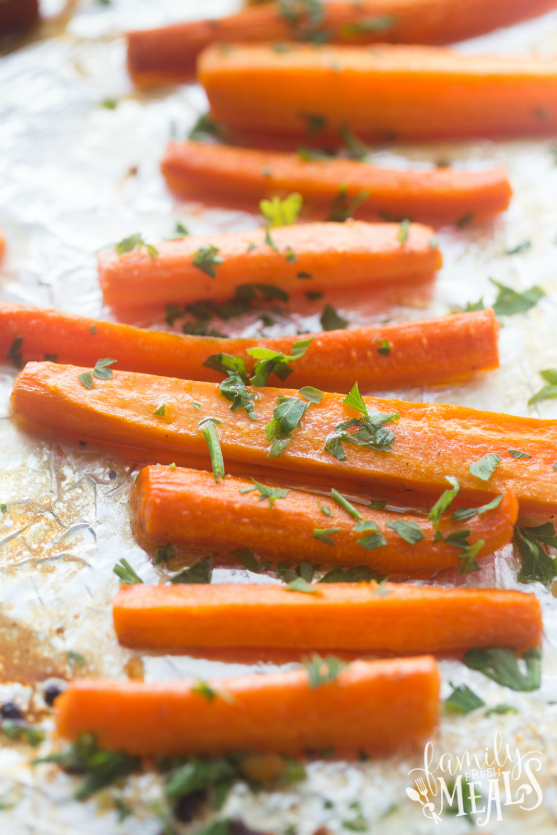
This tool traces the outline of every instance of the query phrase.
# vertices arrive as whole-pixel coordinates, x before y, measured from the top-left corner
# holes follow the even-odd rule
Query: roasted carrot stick
[[[338,285],[365,287],[395,282],[419,282],[429,280],[441,265],[441,255],[435,242],[431,245],[433,231],[428,227],[413,224],[409,227],[407,240],[401,245],[398,224],[368,224],[356,221],[348,223],[302,224],[271,229],[269,244],[264,230],[224,233],[208,236],[194,236],[158,244],[156,258],[142,249],[118,255],[114,249],[99,254],[99,278],[105,302],[116,307],[192,302],[201,299],[220,300],[231,298],[239,285],[258,282],[276,284],[287,291],[308,289],[299,275],[311,275],[311,289],[321,291]]]
[[[328,40],[336,43],[361,44],[380,42],[423,44],[442,44],[466,39],[541,14],[555,7],[555,0],[489,0],[469,0],[465,3],[455,4],[445,0],[364,0],[358,3],[330,2],[323,4],[323,13],[319,21],[312,25],[304,14],[290,23],[276,3],[262,8],[245,10],[231,16],[215,20],[202,20],[175,24],[162,28],[128,33],[128,69],[135,83],[141,85],[187,80],[194,74],[197,57],[204,48],[214,43],[307,40],[325,32]]]
[[[435,319],[315,334],[305,354],[292,364],[293,372],[285,381],[286,386],[294,388],[308,385],[348,392],[357,376],[363,391],[386,389],[406,385],[425,385],[465,379],[478,372],[498,367],[498,321],[490,309]],[[0,302],[0,357],[14,359],[13,345],[17,345],[15,358],[21,365],[30,360],[50,359],[62,363],[93,366],[99,357],[116,358],[119,369],[190,379],[222,381],[222,373],[203,365],[209,357],[222,352],[241,357],[251,374],[255,361],[246,352],[257,345],[288,355],[299,336],[259,339],[204,337],[153,331],[59,312]],[[384,340],[390,347],[389,354],[378,352]]]
[[[0,36],[4,35],[17,33],[29,28],[38,22],[39,18],[39,7],[38,0],[3,0],[0,3]]]
[[[365,535],[354,529],[359,518],[342,509],[331,498],[291,489],[284,498],[263,500],[251,480],[231,476],[217,485],[209,472],[189,469],[171,469],[151,466],[142,470],[133,487],[132,500],[135,533],[146,546],[162,546],[168,543],[204,548],[233,559],[234,550],[247,547],[268,560],[356,565],[366,564],[393,577],[425,577],[440,569],[458,566],[460,549],[442,540],[435,543],[433,524],[425,517],[388,511],[371,511],[362,504],[353,505],[362,520],[369,519],[375,522],[385,541],[385,545],[369,551],[357,542]],[[450,513],[442,518],[439,529],[445,537],[464,528],[468,530],[470,546],[480,540],[485,542],[477,554],[481,557],[490,554],[511,540],[518,513],[518,503],[513,493],[507,492],[497,508],[465,521],[467,525],[450,519]],[[412,544],[392,528],[401,522],[409,524],[422,539]],[[325,540],[317,538],[314,532],[325,528],[333,528],[335,532]]]
[[[469,171],[441,168],[428,171],[387,169],[347,159],[303,160],[296,154],[265,151],[189,141],[185,143],[172,142],[168,145],[161,167],[169,188],[182,196],[214,205],[255,210],[261,199],[296,192],[304,198],[304,211],[319,219],[327,219],[342,189],[348,204],[367,190],[369,196],[357,207],[357,216],[372,219],[379,215],[391,218],[407,218],[429,222],[456,222],[467,216],[485,217],[507,209],[512,192],[505,167],[500,166],[481,171]]]
[[[553,134],[557,128],[557,59],[552,56],[480,56],[454,52],[444,48],[383,45],[378,49],[332,46],[316,49],[312,46],[295,45],[286,53],[275,52],[271,46],[243,45],[226,52],[212,46],[199,57],[198,76],[207,93],[214,117],[249,137],[249,133],[283,136],[299,143],[308,137],[325,145],[339,142],[339,134],[345,124],[364,139],[392,137],[414,138]]]
[[[438,719],[439,676],[435,659],[426,657],[367,662],[359,660],[341,671],[333,681],[311,688],[307,671],[302,669],[209,682],[216,695],[211,701],[190,683],[178,681],[155,684],[81,679],[73,682],[56,703],[58,733],[75,741],[81,733],[97,733],[100,746],[138,755],[165,755],[220,754],[241,751],[249,751],[291,754],[332,748],[339,752],[366,750],[382,753],[426,737],[433,731]]]
[[[3,231],[0,228],[0,261],[1,261],[4,255],[5,251],[5,239]]]
[[[279,397],[293,396],[290,389],[254,388],[256,420],[251,420],[245,410],[230,412],[231,403],[220,394],[218,385],[116,371],[111,379],[92,378],[92,389],[86,390],[78,375],[91,369],[45,363],[28,363],[14,383],[12,402],[14,414],[67,439],[92,440],[104,448],[120,449],[135,460],[209,467],[208,446],[198,424],[209,418],[215,419],[227,473],[252,473],[258,479],[279,474],[290,481],[330,485],[348,491],[379,489],[384,497],[412,490],[414,496],[437,497],[447,487],[446,476],[454,476],[462,486],[462,500],[475,504],[486,503],[486,491],[492,496],[512,489],[518,497],[520,512],[553,515],[557,510],[557,479],[553,467],[557,442],[556,421],[485,412],[459,406],[364,398],[371,435],[357,410],[343,402],[343,395],[329,394],[300,414],[301,407],[289,402],[278,414],[287,429],[282,410],[297,418],[284,446],[271,424],[272,437],[280,441],[269,458],[271,444],[264,427],[274,419]],[[378,435],[374,435],[372,420],[379,420],[376,411],[392,418]],[[515,459],[507,450],[520,450],[532,456],[527,459]],[[164,402],[166,415],[155,414]],[[350,433],[356,428],[363,445]],[[483,478],[470,472],[471,465],[482,474]]]
[[[121,587],[113,605],[114,624],[120,644],[133,648],[181,652],[190,647],[253,647],[377,651],[405,654],[422,653],[460,653],[476,647],[500,647],[525,649],[540,643],[542,630],[541,606],[535,595],[508,590],[381,584],[371,583],[321,583],[312,586],[313,593],[290,591],[288,587],[265,584],[235,584],[155,586],[139,585]]]

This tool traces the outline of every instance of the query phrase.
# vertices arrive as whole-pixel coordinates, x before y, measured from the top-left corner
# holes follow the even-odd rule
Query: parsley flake
[[[452,514],[451,519],[456,521],[460,521],[471,518],[476,515],[482,515],[485,513],[498,507],[503,498],[503,493],[502,495],[497,496],[490,502],[482,506],[475,508],[459,508]]]
[[[260,347],[249,348],[247,354],[257,360],[250,383],[255,387],[266,386],[270,375],[274,372],[283,382],[293,371],[289,363],[304,356],[314,337],[297,341],[292,345],[291,355],[286,355],[268,348]],[[311,387],[306,387],[307,391],[319,392]]]
[[[277,500],[286,498],[290,490],[283,488],[271,487],[260,483],[252,477],[252,481],[255,487],[259,492],[258,500],[261,501],[267,499],[269,503],[269,508],[273,511],[273,502]]]
[[[514,707],[504,703],[503,703],[488,709],[485,713],[485,716],[488,717],[492,715],[502,715],[510,713],[518,714],[519,711]]]
[[[391,353],[392,347],[388,341],[384,339],[374,339],[374,342],[378,342],[380,343],[377,351],[380,355],[387,356]]]
[[[331,494],[333,500],[351,516],[355,519],[359,521],[362,519],[362,516],[358,510],[343,496],[335,489],[333,487]]]
[[[339,675],[348,665],[336,656],[330,655],[324,658],[314,653],[310,658],[304,660],[302,663],[308,674],[310,688],[314,689],[334,681]]]
[[[320,390],[314,387],[310,386],[305,386],[298,391],[299,395],[309,402],[319,405],[323,399],[324,393]]]
[[[397,235],[397,239],[402,246],[407,242],[409,233],[410,223],[409,219],[404,219],[401,223]]]
[[[347,583],[369,583],[373,581],[380,583],[386,580],[386,576],[384,573],[365,565],[347,568],[336,567],[325,574],[318,582],[321,583],[336,583],[340,582]]]
[[[496,453],[487,453],[478,461],[470,465],[469,470],[472,475],[485,482],[489,481],[496,468],[497,468],[501,461],[501,457]]]
[[[508,449],[509,454],[516,459],[528,459],[532,458],[532,455],[517,449]]]
[[[292,592],[297,592],[307,594],[319,594],[319,591],[302,577],[300,576],[288,583],[286,587],[285,586],[285,591]]]
[[[359,206],[366,201],[369,196],[369,190],[365,189],[350,200],[347,195],[347,189],[346,184],[340,184],[339,191],[332,203],[330,213],[326,220],[329,222],[335,222],[342,223],[353,217]]]
[[[520,555],[521,567],[518,577],[519,582],[525,583],[534,582],[540,582],[549,587],[557,575],[557,559],[550,556],[546,549],[546,545],[557,549],[557,537],[554,526],[550,521],[542,525],[534,527],[524,527],[516,526],[514,535],[513,542]]]
[[[458,556],[460,564],[459,571],[460,574],[471,573],[481,569],[476,560],[477,555],[486,542],[483,540],[478,540],[476,543],[463,547]]]
[[[291,225],[295,224],[303,204],[302,196],[298,193],[292,193],[282,200],[277,195],[270,200],[261,200],[259,206],[261,212],[267,220],[268,227],[277,227]]]
[[[343,402],[361,413],[363,417],[359,419],[355,418],[339,423],[326,441],[324,449],[339,460],[346,460],[342,444],[347,443],[382,452],[390,452],[395,438],[395,434],[384,428],[384,424],[400,419],[399,413],[386,414],[376,411],[369,413],[356,383]],[[353,428],[357,428],[355,432],[348,432]]]
[[[526,692],[539,689],[541,681],[541,650],[537,647],[533,647],[522,654],[522,658],[525,663],[525,672],[520,669],[517,656],[512,650],[499,648],[481,649],[473,649],[464,654],[463,661],[467,667],[480,672],[497,683],[513,690]]]
[[[140,233],[136,233],[123,239],[115,245],[115,250],[118,255],[122,255],[130,252],[136,249],[139,251],[143,248],[145,248],[152,260],[158,256],[158,250],[153,246],[146,243]]]
[[[260,573],[261,569],[251,549],[247,548],[236,549],[232,551],[233,556],[247,569],[253,573]]]
[[[549,399],[553,399],[557,397],[557,369],[548,369],[540,371],[540,376],[549,383],[544,386],[541,390],[534,394],[528,401],[528,405],[532,405],[538,402]]]
[[[167,404],[163,403],[155,410],[153,414],[156,416],[165,416],[166,405]]]
[[[357,540],[357,544],[358,544],[368,550],[373,550],[388,545],[384,537],[379,530],[377,524],[372,520],[363,520],[356,525],[354,529],[357,532],[361,532],[372,531],[365,536]]]
[[[142,583],[143,581],[124,557],[114,566],[113,571],[119,578],[122,584],[132,585]]]
[[[457,480],[451,476],[446,476],[445,478],[452,486],[453,490],[446,490],[435,504],[428,516],[428,519],[434,523],[434,528],[437,528],[442,514],[446,511],[460,491],[460,486]]]
[[[171,584],[210,584],[212,579],[212,560],[209,555],[192,566],[181,571],[170,579]]]
[[[156,565],[168,562],[176,556],[176,552],[174,546],[169,543],[168,545],[162,546],[157,547],[155,552],[154,559],[154,564]]]
[[[396,26],[398,21],[395,16],[384,14],[369,18],[364,18],[360,20],[341,25],[341,34],[346,37],[370,33],[386,32]]]
[[[340,532],[343,529],[336,527],[323,529],[315,528],[313,531],[313,536],[323,542],[329,545],[335,546],[336,542],[332,538],[332,536]]]
[[[320,318],[320,321],[323,331],[333,331],[347,328],[349,323],[347,320],[340,316],[333,306],[327,303],[324,308]]]
[[[466,715],[481,707],[485,706],[485,702],[478,696],[466,685],[461,685],[456,687],[450,683],[453,689],[451,694],[444,702],[444,707],[447,712],[452,713],[456,713],[462,715]]]
[[[218,255],[220,249],[212,245],[204,247],[200,247],[192,259],[192,264],[215,280],[216,276],[216,272],[215,267],[224,263],[224,259]]]
[[[196,122],[188,134],[188,139],[196,141],[202,140],[207,136],[222,137],[222,127],[210,117],[208,113],[199,116]]]
[[[319,510],[328,517],[332,518],[335,516],[334,515],[329,507],[322,505],[319,501],[317,502]],[[3,507],[7,507],[3,504],[0,508],[0,509]]]
[[[417,523],[413,521],[397,520],[387,522],[387,527],[395,531],[403,540],[412,545],[414,545],[424,539],[424,535],[423,532]]]
[[[220,479],[224,480],[225,476],[224,463],[218,434],[214,423],[220,423],[220,420],[213,418],[205,418],[198,423],[199,429],[207,444],[211,461],[212,469],[215,482],[218,483]]]

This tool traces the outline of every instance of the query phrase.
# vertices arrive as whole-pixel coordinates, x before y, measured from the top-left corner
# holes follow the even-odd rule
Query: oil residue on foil
[[[172,235],[178,221],[197,234],[258,226],[255,216],[175,202],[165,189],[157,166],[171,132],[181,139],[207,105],[202,91],[193,85],[141,93],[132,89],[125,71],[125,51],[121,31],[200,15],[196,0],[115,0],[109,5],[91,1],[78,4],[73,19],[47,39],[31,43],[0,59],[0,223],[8,242],[7,258],[0,268],[1,299],[105,318],[95,272],[95,252],[103,246],[140,230],[149,242]],[[131,534],[128,501],[135,466],[119,458],[32,436],[9,418],[9,396],[15,372],[6,366],[0,369],[0,501],[8,506],[0,518],[0,702],[14,698],[36,718],[45,715],[40,689],[46,679],[88,675],[153,680],[234,676],[248,671],[263,673],[291,662],[291,658],[245,653],[174,657],[132,653],[117,646],[112,625],[110,603],[119,586],[112,567],[124,556],[146,582],[158,582],[197,556],[182,552],[170,566],[156,567]],[[496,295],[490,277],[521,290],[537,283],[547,294],[528,314],[505,318],[501,334],[501,368],[466,385],[428,390],[418,387],[385,395],[557,419],[557,403],[549,401],[528,410],[527,399],[539,386],[538,370],[557,366],[555,333],[557,230],[557,168],[549,140],[390,145],[373,149],[373,162],[384,166],[432,165],[442,161],[469,167],[500,162],[508,166],[516,196],[507,214],[491,223],[437,231],[446,262],[431,296],[365,299],[342,295],[304,304],[295,314],[277,310],[265,336],[316,330],[323,304],[330,300],[353,327],[381,321],[441,315],[483,297],[488,305]],[[505,806],[502,824],[490,822],[490,831],[513,835],[527,828],[543,835],[557,830],[557,709],[557,619],[554,597],[539,585],[524,587],[516,583],[516,569],[508,545],[479,573],[462,582],[534,590],[543,605],[545,632],[543,689],[531,694],[513,693],[448,659],[441,662],[444,698],[453,684],[468,683],[489,706],[509,702],[519,713],[486,716],[484,708],[466,717],[444,716],[435,743],[437,752],[484,751],[497,734],[523,752],[540,750],[543,803],[533,814]],[[406,796],[410,769],[420,765],[420,755],[401,755],[384,762],[347,763],[320,761],[309,763],[307,780],[289,791],[251,794],[245,785],[235,787],[223,813],[265,831],[282,834],[292,825],[298,835],[312,835],[320,825],[337,835],[352,816],[351,804],[358,800],[372,831],[387,835],[404,832],[456,835],[471,831],[467,818],[447,818],[432,828]],[[72,800],[73,780],[46,766],[29,768],[29,749],[0,739],[0,833],[57,835],[159,835],[162,826],[151,808],[162,796],[158,778],[144,774],[84,805]],[[463,45],[469,51],[557,51],[557,14]],[[218,563],[212,582],[272,582],[276,580]],[[260,332],[264,323],[256,314],[218,325],[228,334],[249,336]],[[205,0],[202,14],[215,17],[234,9],[228,0]],[[115,798],[133,806],[136,815],[119,823]],[[505,253],[525,240],[532,245],[512,257]],[[52,14],[60,13],[63,3],[52,0]],[[116,101],[115,110],[100,106],[105,99]],[[50,751],[49,741],[31,755]]]

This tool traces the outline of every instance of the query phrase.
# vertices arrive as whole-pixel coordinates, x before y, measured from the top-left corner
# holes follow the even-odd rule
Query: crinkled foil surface
[[[220,15],[236,8],[224,0],[113,0],[110,5],[84,0],[64,22],[49,27],[50,37],[32,42],[0,58],[0,224],[7,236],[7,255],[0,269],[0,299],[106,318],[95,272],[96,250],[139,230],[149,242],[172,235],[178,220],[196,234],[257,226],[257,217],[176,202],[166,190],[158,165],[171,131],[183,137],[207,104],[202,90],[192,84],[139,95],[126,75],[123,31],[180,19]],[[127,502],[134,469],[130,463],[31,438],[10,419],[9,398],[15,371],[6,365],[0,367],[0,501],[9,506],[0,519],[0,702],[16,697],[41,716],[40,681],[52,676],[144,677],[145,681],[232,676],[251,670],[263,674],[276,667],[263,661],[251,665],[195,658],[136,655],[117,646],[111,619],[111,601],[119,585],[111,568],[125,556],[146,582],[160,582],[166,577],[132,539]],[[438,231],[445,262],[432,298],[406,307],[346,295],[334,302],[352,325],[443,314],[470,301],[494,299],[490,276],[519,290],[539,284],[548,294],[529,313],[506,318],[501,333],[501,369],[462,387],[429,390],[417,388],[396,393],[406,399],[454,403],[513,414],[557,418],[557,400],[527,408],[528,397],[540,386],[539,369],[557,366],[557,159],[549,140],[399,145],[373,148],[376,164],[426,167],[442,159],[470,168],[500,162],[508,166],[516,195],[509,212],[492,223]],[[422,763],[420,753],[379,762],[350,763],[317,760],[309,765],[307,780],[289,791],[251,794],[245,785],[236,786],[221,814],[241,818],[250,826],[281,834],[292,824],[299,835],[309,835],[324,823],[333,834],[349,831],[342,824],[355,816],[349,805],[358,800],[372,833],[467,833],[472,829],[466,817],[446,817],[438,824],[426,819],[404,790],[413,783],[407,772]],[[557,833],[557,602],[550,591],[537,584],[526,589],[537,594],[544,608],[545,636],[542,689],[530,694],[511,692],[453,661],[441,661],[444,697],[450,693],[449,681],[469,684],[490,706],[506,701],[519,712],[487,718],[483,709],[465,717],[444,717],[434,742],[437,753],[483,752],[496,735],[523,753],[539,750],[542,766],[537,775],[544,801],[533,813],[505,805],[501,822],[492,818],[484,831],[502,833]],[[48,740],[36,752],[0,738],[0,835],[126,835],[159,835],[162,826],[151,809],[162,791],[155,776],[133,777],[125,788],[112,787],[84,804],[73,800],[74,780],[48,766],[30,767],[30,757],[50,751]],[[463,45],[466,51],[557,51],[557,13]],[[517,589],[515,565],[508,545],[490,565],[464,582]],[[280,317],[266,336],[298,328],[316,329],[323,301],[293,315]],[[276,581],[227,567],[215,569],[213,582]],[[229,333],[255,334],[261,323],[249,318],[227,325]],[[135,816],[119,823],[113,803],[117,795],[134,807]],[[505,252],[528,239],[532,248],[512,256]],[[119,101],[114,111],[99,106],[106,98]],[[62,0],[51,0],[46,9],[56,15]],[[70,660],[69,650],[83,655],[85,665]]]

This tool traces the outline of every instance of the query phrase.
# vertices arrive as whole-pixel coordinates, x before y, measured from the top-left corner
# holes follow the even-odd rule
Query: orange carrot
[[[319,219],[328,219],[333,203],[344,193],[347,205],[367,191],[369,196],[356,208],[357,216],[369,219],[378,217],[405,218],[429,222],[456,222],[472,214],[476,217],[485,217],[506,210],[512,193],[505,168],[501,166],[481,171],[456,170],[449,168],[440,168],[429,171],[388,169],[346,159],[305,160],[296,154],[265,151],[189,141],[185,143],[172,142],[168,145],[161,167],[169,188],[182,196],[209,204],[254,211],[262,198],[285,195],[292,192],[300,193],[304,200],[304,212]]]
[[[198,66],[198,76],[207,93],[214,118],[247,135],[271,134],[298,142],[309,136],[323,145],[338,144],[340,132],[345,124],[364,139],[391,137],[414,138],[553,134],[557,128],[557,59],[552,56],[476,56],[433,47],[383,46],[376,49],[326,46],[316,50],[314,46],[295,45],[288,52],[280,53],[265,45],[241,45],[227,52],[212,46],[201,55]]]
[[[434,525],[425,517],[383,510],[370,510],[364,505],[355,502],[353,514],[342,509],[330,497],[289,489],[284,498],[265,499],[250,479],[230,477],[217,485],[209,472],[192,469],[149,467],[142,470],[133,487],[132,500],[135,533],[146,546],[183,545],[209,550],[236,561],[235,550],[248,547],[265,559],[275,562],[282,560],[343,565],[369,565],[391,577],[427,576],[440,569],[459,566],[460,549],[442,540],[434,544]],[[442,517],[439,529],[444,537],[463,529],[469,530],[470,545],[483,541],[478,557],[489,555],[511,540],[518,513],[518,504],[513,492],[507,492],[497,508],[463,522],[451,521],[450,514]],[[355,525],[365,519],[375,521],[385,544],[370,551],[357,542],[366,534],[355,530]],[[410,524],[421,540],[410,544],[393,528]],[[324,539],[316,537],[315,532],[328,528],[334,531]]]
[[[407,385],[428,385],[465,379],[478,372],[498,367],[498,321],[491,309],[434,319],[315,334],[305,354],[290,365],[294,370],[283,384],[293,388],[309,385],[348,392],[357,376],[364,391],[384,389]],[[49,359],[56,362],[93,366],[99,357],[114,357],[122,370],[210,381],[222,381],[223,374],[204,365],[209,357],[223,352],[243,358],[250,375],[255,362],[246,351],[259,345],[289,356],[299,336],[260,339],[205,337],[153,331],[59,312],[0,302],[0,357],[15,360],[21,367],[26,361]],[[378,352],[385,340],[391,348],[388,354]]]
[[[5,237],[3,232],[0,228],[0,261],[1,261],[4,255],[5,251]]]
[[[276,435],[277,423],[270,426],[274,456],[269,458],[271,443],[266,436],[266,425],[280,414],[278,397],[293,396],[288,389],[258,388],[247,391],[259,397],[254,404],[257,420],[251,420],[244,409],[234,412],[215,384],[115,371],[112,379],[91,378],[92,388],[88,391],[77,376],[91,369],[45,363],[28,363],[14,383],[12,402],[14,414],[67,439],[92,440],[101,447],[121,450],[134,460],[208,467],[208,445],[198,424],[210,418],[215,419],[227,473],[253,474],[259,481],[267,475],[350,491],[379,489],[384,498],[413,490],[413,498],[438,496],[447,487],[446,476],[454,476],[462,486],[462,499],[475,505],[485,503],[487,496],[513,490],[517,495],[521,514],[552,515],[557,512],[557,480],[554,469],[557,429],[555,421],[486,412],[460,406],[363,398],[371,420],[378,420],[375,410],[392,418],[379,434],[372,434],[360,423],[361,443],[375,443],[378,449],[358,445],[358,439],[351,436],[361,415],[338,394],[325,394],[319,404],[313,402],[301,417],[301,407],[290,402],[284,407],[291,417],[297,413],[301,420],[284,439]],[[515,459],[507,450],[520,450],[532,456],[527,459]],[[484,480],[469,470],[480,461]],[[165,403],[165,415],[154,414]]]
[[[369,662],[359,661],[342,670],[333,681],[311,688],[307,671],[301,669],[208,682],[216,697],[209,699],[193,683],[178,681],[150,684],[129,681],[77,680],[57,700],[57,730],[62,736],[75,740],[83,733],[95,733],[102,747],[139,755],[166,755],[219,754],[242,751],[294,754],[327,748],[354,753],[361,749],[379,754],[427,737],[434,729],[438,719],[439,675],[434,658],[423,657]]]
[[[368,224],[356,221],[349,223],[306,224],[273,228],[267,241],[265,230],[224,233],[208,236],[194,236],[158,244],[156,258],[143,249],[118,255],[114,249],[99,254],[99,278],[105,302],[116,307],[192,302],[201,299],[220,300],[231,298],[240,285],[255,283],[275,284],[288,291],[307,289],[303,275],[311,275],[311,289],[320,291],[340,286],[369,287],[392,282],[420,282],[429,280],[441,265],[441,256],[435,241],[431,246],[433,231],[428,227],[413,224],[409,227],[407,240],[401,245],[399,224]]]
[[[17,33],[29,28],[38,22],[39,18],[39,5],[38,0],[3,0],[0,4],[0,35],[12,34]]]
[[[303,40],[311,40],[323,32],[331,42],[358,44],[381,42],[424,44],[443,44],[470,38],[513,23],[539,15],[555,7],[555,0],[475,0],[455,5],[447,0],[364,0],[358,3],[328,2],[323,5],[323,13],[319,21],[312,24],[304,12],[288,21],[276,3],[263,8],[245,10],[225,18],[173,24],[162,28],[128,33],[128,67],[135,84],[146,85],[187,80],[194,74],[197,57],[204,48],[214,43]]]
[[[256,647],[385,652],[401,654],[438,653],[458,654],[473,648],[499,647],[525,649],[539,644],[542,632],[541,606],[535,595],[510,590],[381,584],[372,583],[320,583],[310,586],[311,592],[292,591],[286,586],[263,584],[236,584],[153,586],[139,584],[121,587],[113,603],[114,622],[119,643],[131,648],[183,652],[190,647]]]

